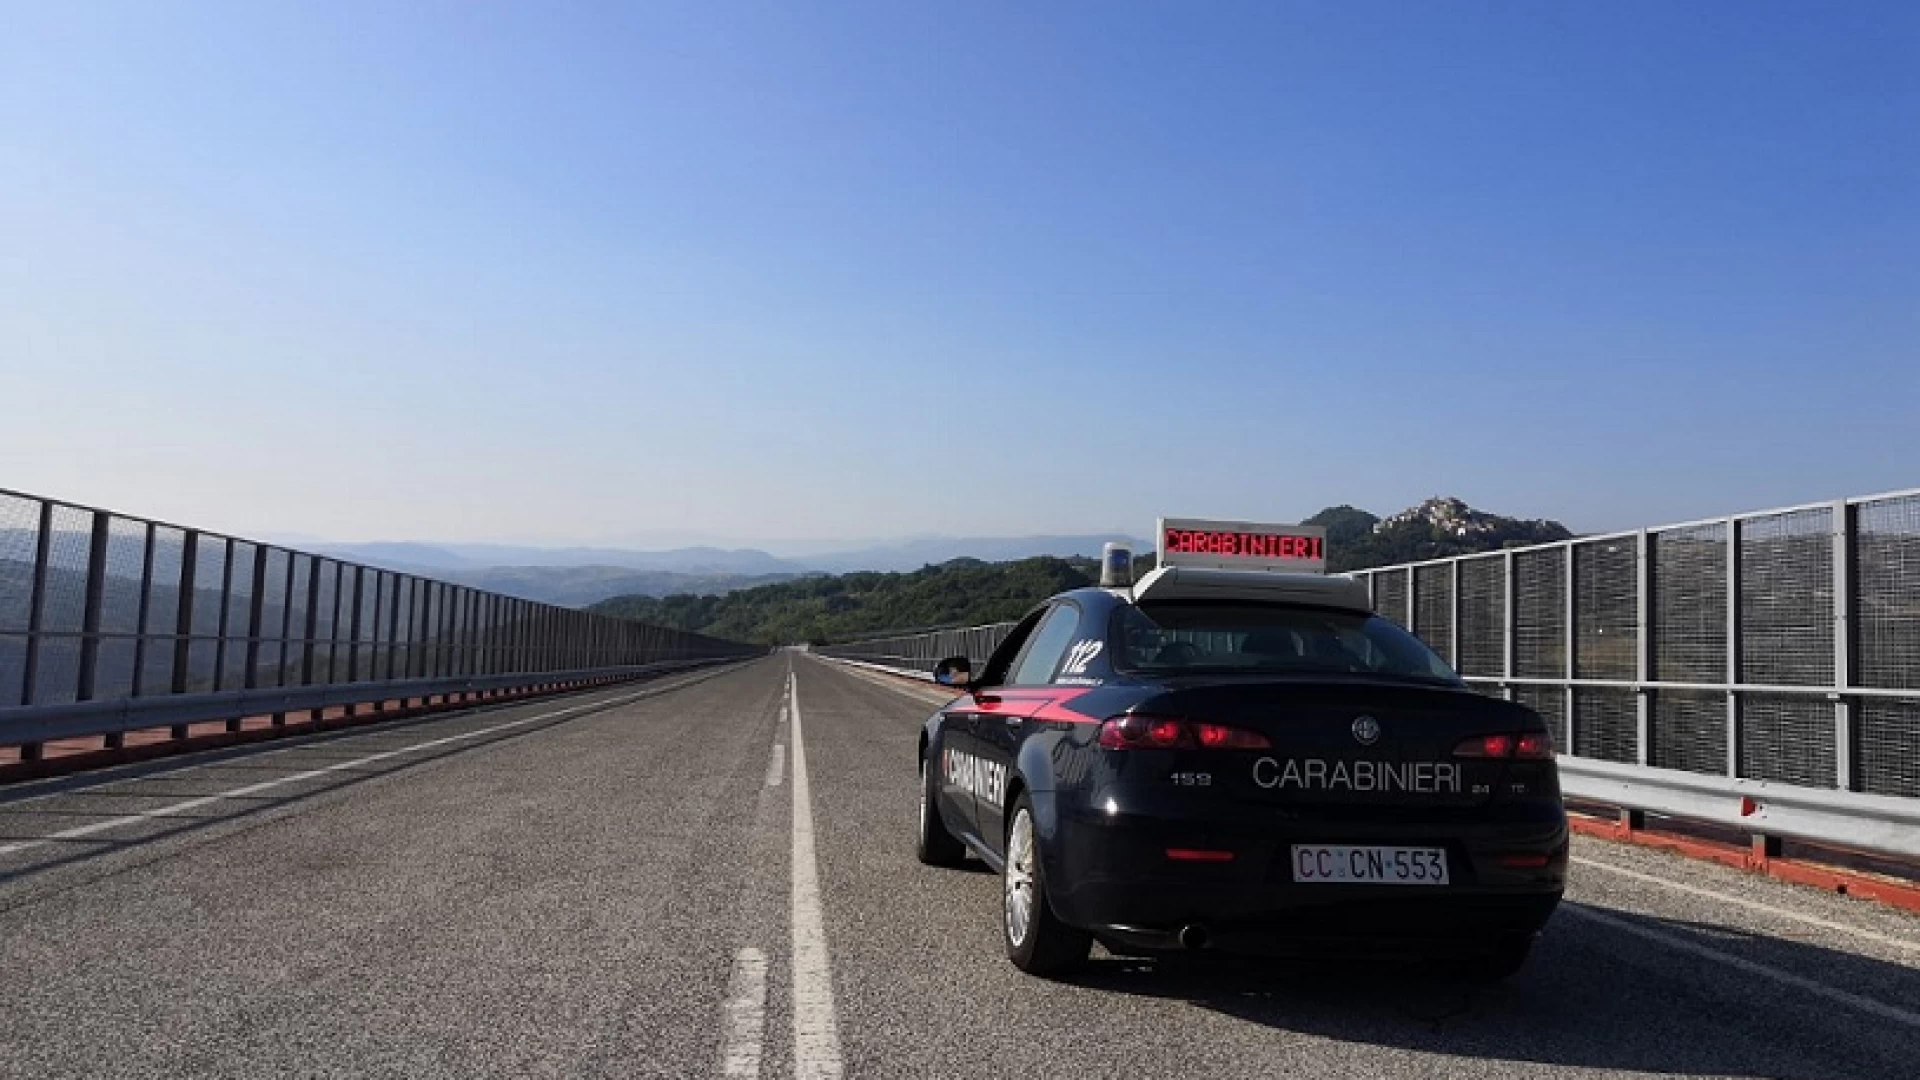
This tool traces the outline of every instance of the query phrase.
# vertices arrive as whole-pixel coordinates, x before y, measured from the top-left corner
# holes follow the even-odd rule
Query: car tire
[[[927,759],[923,756],[920,763],[920,803],[916,855],[919,861],[925,865],[948,868],[957,867],[964,862],[966,855],[965,845],[953,836],[946,826],[941,816],[934,786],[936,779],[929,769]]]
[[[1467,966],[1466,975],[1470,981],[1481,984],[1495,984],[1510,978],[1522,969],[1530,956],[1533,940],[1530,936],[1516,936],[1497,939],[1483,952],[1474,957]]]
[[[1008,958],[1025,973],[1045,977],[1064,975],[1085,966],[1093,943],[1090,933],[1063,924],[1053,913],[1047,891],[1045,876],[1029,797],[1023,792],[1015,801],[1009,813],[1002,882],[1003,902],[1002,927]]]

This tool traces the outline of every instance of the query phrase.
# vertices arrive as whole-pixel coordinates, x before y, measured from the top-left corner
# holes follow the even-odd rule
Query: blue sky
[[[695,535],[743,540],[1148,529],[1155,513],[1287,520],[1345,501],[1386,513],[1436,493],[1589,531],[1920,485],[1920,6],[1909,4],[386,4],[5,4],[0,80],[0,484],[228,530],[337,538],[630,542]]]

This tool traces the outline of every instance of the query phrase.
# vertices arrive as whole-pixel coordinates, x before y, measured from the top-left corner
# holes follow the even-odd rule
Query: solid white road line
[[[785,760],[785,752],[783,744],[775,742],[765,781],[765,787],[776,787],[782,783]]]
[[[749,947],[738,950],[723,1013],[725,1034],[720,1073],[723,1077],[758,1078],[761,1067],[767,987],[766,980],[767,959],[761,950]]]
[[[1828,930],[1844,933],[1896,949],[1920,954],[1920,942],[1905,939],[1744,898],[1739,896],[1668,880],[1657,876],[1611,864],[1602,860],[1576,856],[1570,862],[1583,866],[1602,870],[1641,882],[1660,886],[1674,891],[1741,907]]]
[[[654,688],[623,697],[594,701],[362,757],[253,784],[211,795],[186,800],[159,808],[75,827],[41,837],[0,846],[0,857],[53,843],[81,838],[149,820],[181,816],[199,808],[225,800],[242,798],[285,785],[357,768],[389,758],[480,737],[579,712],[622,705],[700,681],[705,676]]]
[[[1904,1026],[1920,1030],[1920,1014],[1817,982],[1799,975],[1700,944],[1679,935],[1641,925],[1584,905],[1566,904],[1560,910],[1657,944],[1667,949],[1677,950],[1726,965],[1747,974],[1768,979],[1804,992]]]
[[[813,825],[796,676],[789,670],[790,744],[792,756],[792,863],[791,922],[792,1000],[795,1075],[798,1080],[832,1080],[842,1075],[830,967],[820,899]]]

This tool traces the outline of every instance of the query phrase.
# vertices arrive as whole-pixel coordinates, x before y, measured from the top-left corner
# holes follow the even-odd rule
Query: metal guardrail
[[[1762,781],[1709,776],[1564,756],[1559,761],[1563,792],[1572,798],[1729,827],[1760,836],[1789,838],[1877,853],[1920,859],[1920,800],[1824,790]]]
[[[728,662],[726,658],[556,672],[336,684],[309,687],[242,690],[95,701],[57,707],[34,706],[0,709],[0,732],[22,744],[83,736],[121,734],[129,731],[223,721],[233,724],[247,717],[274,716],[346,706],[514,690],[597,685]]]
[[[179,724],[392,699],[618,677],[671,664],[754,655],[760,648],[491,593],[433,579],[0,488],[0,745],[17,745],[33,761],[45,739]]]
[[[1419,634],[1477,688],[1526,703],[1546,717],[1561,750],[1562,782],[1570,796],[1867,851],[1920,857],[1920,489],[1819,503],[1354,572],[1368,584],[1377,610]],[[986,656],[1013,624],[885,637],[816,650],[823,654],[925,673],[942,655]]]

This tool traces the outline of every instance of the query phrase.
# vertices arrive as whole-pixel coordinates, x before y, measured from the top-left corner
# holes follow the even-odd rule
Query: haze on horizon
[[[1146,534],[1156,513],[1290,521],[1341,502],[1388,514],[1437,494],[1587,532],[1908,487],[1920,470],[1920,8],[1906,3],[1701,5],[1099,4],[393,5],[361,1],[324,5],[8,4],[0,57],[0,485],[253,536],[671,547],[700,542],[818,552],[914,535]]]

